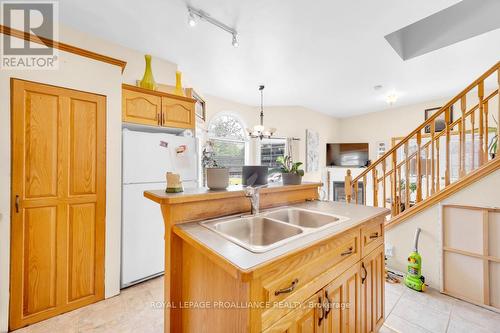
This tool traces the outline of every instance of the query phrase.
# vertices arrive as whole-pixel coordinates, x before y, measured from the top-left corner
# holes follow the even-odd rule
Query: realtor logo
[[[58,68],[58,50],[44,43],[44,41],[58,41],[58,3],[50,1],[36,2],[10,1],[3,1],[1,4],[1,24],[7,28],[11,28],[13,32],[20,32],[28,34],[29,38],[20,38],[20,34],[10,34],[4,33],[1,38],[0,69],[33,70],[52,70]]]

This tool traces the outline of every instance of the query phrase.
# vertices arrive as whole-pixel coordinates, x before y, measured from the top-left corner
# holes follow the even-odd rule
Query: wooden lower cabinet
[[[175,264],[182,268],[174,272],[170,285],[173,292],[175,286],[182,285],[182,293],[170,292],[170,298],[175,302],[187,302],[208,299],[266,305],[265,307],[239,308],[228,316],[228,312],[219,312],[214,310],[186,309],[170,312],[170,332],[260,332],[271,333],[294,332],[343,333],[361,333],[377,332],[384,322],[384,254],[383,235],[372,236],[371,242],[361,242],[362,235],[371,235],[376,232],[371,229],[379,224],[379,220],[371,220],[359,227],[348,230],[274,261],[257,267],[250,271],[240,271],[214,257],[185,233],[175,227],[173,242],[177,251],[178,258]],[[372,251],[368,251],[366,245],[372,247]],[[377,247],[373,247],[374,242],[380,243]]]
[[[294,310],[279,320],[264,332],[266,333],[299,332],[344,333],[362,333],[377,332],[383,324],[384,314],[384,249],[382,245],[351,267],[305,302],[299,308]]]
[[[323,297],[325,301],[324,311],[323,328],[322,332],[327,333],[358,333],[361,326],[360,302],[361,286],[361,278],[360,263],[358,262],[323,289]]]
[[[361,312],[362,316],[360,332],[364,333],[375,332],[382,326],[384,319],[384,294],[385,272],[385,268],[384,245],[381,245],[365,257],[361,262],[361,268],[365,277],[362,281],[361,288]]]
[[[263,332],[268,333],[311,333],[324,332],[321,324],[323,319],[323,313],[322,304],[324,303],[323,292],[320,291],[305,302],[299,307],[281,319],[276,323]]]

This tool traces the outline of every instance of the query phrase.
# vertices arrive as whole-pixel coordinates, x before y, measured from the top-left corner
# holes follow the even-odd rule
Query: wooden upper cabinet
[[[184,97],[162,92],[148,90],[138,87],[124,84],[122,92],[122,120],[126,122],[154,126],[170,127],[192,129],[195,127],[195,99]]]
[[[159,119],[161,111],[161,97],[145,93],[127,89],[123,89],[122,94],[122,121],[127,122],[148,125],[159,126]]]
[[[167,127],[190,128],[194,128],[195,122],[195,104],[191,102],[185,101],[164,97],[162,97],[162,125]]]

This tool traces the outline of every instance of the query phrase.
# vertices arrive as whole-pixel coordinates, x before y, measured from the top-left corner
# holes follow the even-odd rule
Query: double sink
[[[348,218],[336,215],[323,213],[300,208],[286,208],[262,213],[258,215],[245,217],[213,220],[211,221],[200,222],[201,225],[215,232],[230,241],[252,252],[260,253],[265,252],[285,244],[293,240],[342,222],[347,221]]]

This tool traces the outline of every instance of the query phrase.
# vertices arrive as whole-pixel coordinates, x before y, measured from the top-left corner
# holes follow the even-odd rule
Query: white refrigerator
[[[144,197],[143,192],[147,190],[166,188],[166,171],[180,173],[184,189],[198,186],[197,171],[197,146],[195,138],[176,136],[171,134],[144,132],[127,129],[123,129],[122,136],[122,228],[121,257],[121,288],[126,287],[161,274],[164,270],[164,224],[159,205]],[[185,151],[181,153],[176,152],[178,147],[185,146]]]

